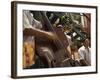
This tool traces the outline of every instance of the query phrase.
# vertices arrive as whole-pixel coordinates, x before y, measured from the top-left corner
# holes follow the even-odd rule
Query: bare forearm
[[[40,38],[46,38],[52,40],[56,38],[56,37],[53,33],[49,32],[48,32],[34,28],[26,28],[23,32],[23,34],[28,36],[31,35],[29,36],[34,36]]]

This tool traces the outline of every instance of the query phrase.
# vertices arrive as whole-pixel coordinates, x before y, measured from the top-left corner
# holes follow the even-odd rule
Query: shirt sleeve
[[[42,26],[41,22],[33,18],[33,25],[31,25],[35,28],[40,29],[42,28]]]
[[[78,52],[80,55],[80,59],[84,59],[84,51],[80,49],[79,48]]]
[[[41,22],[35,19],[34,18],[30,12],[26,10],[24,11],[23,12],[23,22],[24,28],[22,29],[28,28],[32,28],[33,27],[39,29],[43,28],[42,27],[42,26]]]
[[[23,30],[26,28],[32,28],[32,25],[31,25],[27,16],[28,12],[27,15],[24,10],[23,12]]]

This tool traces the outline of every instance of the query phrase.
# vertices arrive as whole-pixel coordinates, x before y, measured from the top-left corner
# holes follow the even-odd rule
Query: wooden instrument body
[[[45,47],[48,47],[53,50],[52,54],[47,53],[48,55],[52,55],[54,57],[50,60],[52,61],[48,63],[52,63],[50,64],[54,66],[51,67],[61,67],[62,66],[63,67],[62,63],[65,59],[70,58],[71,58],[71,56],[67,49],[68,45],[69,45],[65,34],[64,33],[61,27],[56,27],[52,26],[52,25],[49,20],[48,17],[47,17],[45,12],[41,12],[42,18],[44,22],[44,27],[45,25],[46,31],[47,29],[49,33],[50,32],[54,33],[57,37],[57,39],[55,40],[52,41],[54,42],[48,42],[47,46]],[[67,65],[69,64],[66,64],[66,66],[73,66],[71,64]],[[69,63],[70,63],[67,59],[66,63]],[[44,55],[43,53],[42,55]],[[44,47],[44,44],[43,45]],[[39,54],[39,51],[38,52]]]

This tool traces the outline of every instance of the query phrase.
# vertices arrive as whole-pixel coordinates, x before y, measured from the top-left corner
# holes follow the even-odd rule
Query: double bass
[[[42,48],[37,46],[37,52],[39,56],[40,54],[40,57],[44,57],[42,56],[46,54],[45,58],[47,58],[43,61],[47,63],[44,64],[47,64],[48,62],[49,67],[67,67],[68,66],[69,67],[74,65],[70,63],[71,59],[70,61],[71,57],[71,55],[68,51],[67,48],[69,44],[68,43],[66,36],[62,30],[62,28],[60,27],[54,27],[50,22],[46,14],[46,12],[42,12],[41,10],[40,15],[41,17],[42,15],[41,20],[47,31],[53,32],[57,37],[57,39],[55,40],[53,40],[52,44],[50,41],[50,45],[48,42],[47,45],[48,46],[45,46],[50,48],[50,51],[46,51],[46,53],[44,50],[44,52],[40,49]],[[51,53],[47,53],[50,52],[51,51]],[[45,45],[44,43],[43,45]]]

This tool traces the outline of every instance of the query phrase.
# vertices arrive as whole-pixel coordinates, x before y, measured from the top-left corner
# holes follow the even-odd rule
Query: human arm
[[[29,28],[25,28],[23,32],[24,35],[29,36],[34,36],[38,38],[40,38],[52,40],[56,39],[56,35],[54,33],[41,30],[37,29],[33,27]]]
[[[42,23],[36,20],[31,16],[30,12],[26,11],[24,11],[23,16],[23,35],[28,36],[33,36],[44,39],[48,39],[52,40],[56,38],[57,37],[53,34],[55,33],[44,31],[37,28],[40,28],[42,24],[40,24]],[[32,26],[32,24],[33,24],[33,25]]]

